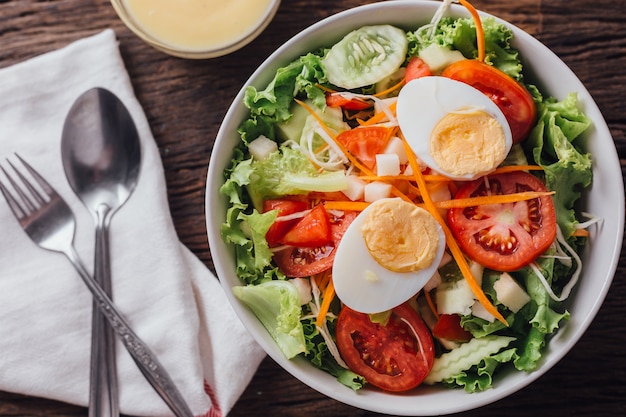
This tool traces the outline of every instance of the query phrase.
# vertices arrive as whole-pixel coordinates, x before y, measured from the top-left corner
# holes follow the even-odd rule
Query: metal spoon
[[[72,105],[64,124],[61,147],[63,163],[67,179],[74,191],[92,214],[96,225],[94,275],[96,282],[110,295],[111,290],[108,229],[113,215],[126,201],[136,185],[140,168],[141,156],[139,136],[132,118],[124,104],[110,91],[100,88],[95,88],[85,92]],[[90,405],[89,417],[119,416],[118,393],[115,362],[114,333],[99,308],[94,308],[93,316],[91,366]],[[149,367],[154,360],[147,361],[134,353],[129,345],[125,343],[136,363],[148,381],[177,416],[193,416],[186,404],[162,367]]]
[[[74,191],[92,214],[96,225],[95,238],[94,278],[107,294],[111,296],[108,228],[113,215],[129,197],[137,182],[140,164],[140,147],[138,134],[132,119],[120,101],[110,91],[98,88],[87,91],[75,101],[66,119],[63,130],[61,150],[66,177]],[[119,416],[117,376],[114,333],[98,308],[93,308],[92,324],[91,367],[89,398],[89,417]]]

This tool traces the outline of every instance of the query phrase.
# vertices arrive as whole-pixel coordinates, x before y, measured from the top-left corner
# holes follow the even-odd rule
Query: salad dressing
[[[272,0],[231,0],[227,1],[217,0],[123,0],[133,19],[145,32],[160,42],[169,46],[190,51],[223,48],[231,45],[251,34],[262,22],[270,11]]]

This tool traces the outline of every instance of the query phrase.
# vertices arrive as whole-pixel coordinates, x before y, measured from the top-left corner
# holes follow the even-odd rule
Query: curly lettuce
[[[457,19],[445,17],[439,23],[432,37],[425,37],[423,31],[409,32],[407,36],[409,41],[409,56],[417,56],[420,50],[433,43],[454,50],[458,50],[468,59],[476,58],[478,54],[475,22],[470,18]],[[496,67],[518,81],[523,81],[522,66],[519,56],[519,52],[510,45],[513,35],[512,30],[490,17],[482,20],[485,39],[485,62]]]

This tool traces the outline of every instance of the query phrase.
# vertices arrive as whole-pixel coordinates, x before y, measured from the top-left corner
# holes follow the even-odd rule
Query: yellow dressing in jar
[[[279,2],[274,0],[118,0],[112,2],[118,14],[131,30],[152,45],[173,55],[195,58],[209,57],[223,55],[241,47],[251,41],[269,22],[276,12]]]

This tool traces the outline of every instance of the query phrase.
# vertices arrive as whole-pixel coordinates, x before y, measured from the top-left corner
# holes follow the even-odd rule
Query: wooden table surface
[[[278,46],[311,24],[334,13],[373,1],[357,0],[284,0],[269,28],[249,45],[231,55],[210,60],[192,61],[170,57],[147,46],[124,27],[107,0],[0,0],[0,69],[112,27],[119,38],[121,51],[137,95],[147,115],[160,151],[165,169],[172,215],[181,240],[209,266],[213,268],[206,236],[203,201],[206,175],[214,138],[229,104],[252,72]],[[618,150],[623,174],[626,167],[626,0],[472,0],[475,7],[510,21],[533,35],[550,48],[572,68],[594,97],[608,124]],[[616,276],[605,303],[587,333],[561,362],[537,381],[506,399],[462,415],[467,416],[525,416],[529,415],[598,416],[626,416],[626,254],[622,253]],[[380,414],[363,411],[327,398],[301,383],[269,359],[265,359],[251,383],[231,412],[232,417],[257,416],[260,412],[272,416],[376,416]],[[0,416],[87,416],[86,409],[43,399],[32,398],[0,391]]]

